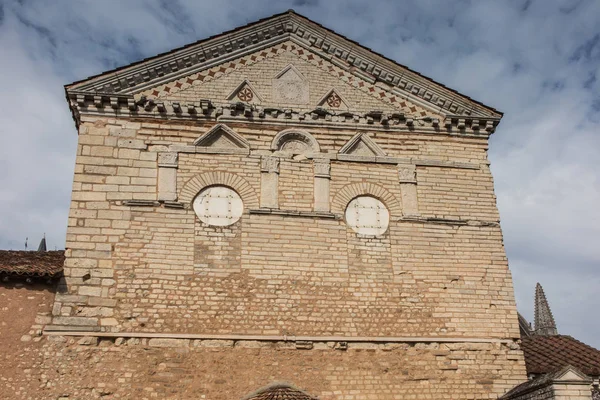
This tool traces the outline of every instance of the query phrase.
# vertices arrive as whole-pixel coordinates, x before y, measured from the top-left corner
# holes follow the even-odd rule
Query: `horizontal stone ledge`
[[[457,226],[464,226],[487,227],[497,227],[501,224],[497,221],[482,221],[478,220],[458,219],[451,219],[441,218],[425,217],[414,215],[409,215],[391,219],[394,221],[401,222],[417,222],[422,223],[437,224]]]
[[[158,207],[162,206],[166,208],[179,209],[183,209],[187,206],[184,203],[175,201],[158,201],[136,200],[126,200],[121,202],[119,201],[112,202],[118,205],[133,207]]]
[[[169,148],[170,151],[180,153],[197,154],[211,154],[234,155],[250,155],[250,149],[244,148],[222,148],[202,146],[184,145],[171,145]]]
[[[44,328],[44,334],[49,332],[56,334],[71,336],[89,336],[90,332],[100,333],[101,327],[99,326],[82,326],[60,325],[46,325]],[[73,335],[69,334],[75,331],[81,334],[77,335]]]
[[[333,213],[304,211],[286,210],[264,208],[258,209],[250,209],[249,212],[251,214],[276,215],[298,217],[326,218],[327,219],[340,219],[340,216]]]
[[[413,160],[414,164],[418,166],[424,166],[446,168],[464,169],[479,170],[481,166],[477,164],[465,163],[454,162],[448,161],[426,160]]]
[[[162,203],[165,208],[182,209],[184,209],[185,208],[185,204],[180,202],[170,201],[165,201]]]
[[[301,336],[267,335],[221,334],[164,333],[134,332],[94,332],[93,336],[108,338],[132,338],[165,339],[220,340],[251,341],[284,342],[345,342],[354,343],[358,342],[371,343],[480,343],[484,344],[489,343],[499,343],[506,344],[513,343],[520,338],[494,338],[454,337],[365,337],[353,336],[349,337],[339,336]],[[90,330],[82,329],[78,326],[56,326],[50,325],[45,327],[43,334],[49,336],[90,336]]]
[[[160,205],[161,204],[157,201],[143,200],[126,200],[121,203],[126,206],[137,207],[156,207]]]

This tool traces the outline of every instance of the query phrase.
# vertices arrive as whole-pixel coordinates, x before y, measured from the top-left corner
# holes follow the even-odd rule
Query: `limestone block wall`
[[[315,342],[312,349],[297,349],[293,342],[276,342],[219,340],[196,340],[120,338],[102,339],[87,337],[49,336],[34,356],[19,358],[19,368],[28,372],[28,376],[13,383],[20,388],[19,394],[9,393],[7,399],[33,398],[48,399],[66,398],[76,400],[109,398],[140,399],[202,399],[223,400],[240,399],[259,388],[274,382],[288,382],[323,400],[371,399],[376,400],[407,399],[495,399],[522,380],[522,352],[500,343],[471,344],[441,343],[348,343],[348,349],[336,348],[334,343]]]
[[[338,153],[357,132],[344,129],[311,129],[309,136],[318,143],[319,151],[296,155],[272,150],[273,140],[287,127],[228,124],[228,129],[243,139],[244,148],[230,148],[228,132],[210,140],[221,147],[197,147],[192,144],[215,124],[154,123],[88,117],[81,125],[68,231],[64,291],[57,295],[52,325],[75,330],[280,335],[308,335],[515,338],[519,336],[511,280],[504,251],[490,172],[486,160],[487,139],[376,130],[366,133],[386,157],[379,158]],[[220,184],[234,189],[245,205],[241,219],[228,227],[212,227],[199,220],[190,204],[202,188]],[[344,212],[353,197],[367,195],[380,199],[389,211],[389,226],[383,235],[373,236],[357,234],[346,222]],[[171,200],[157,201],[172,190],[177,195]],[[322,209],[314,209],[317,200],[322,202]],[[397,146],[411,141],[411,147]]]

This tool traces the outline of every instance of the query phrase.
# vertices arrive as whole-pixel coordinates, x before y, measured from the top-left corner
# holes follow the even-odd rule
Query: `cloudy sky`
[[[30,247],[36,247],[45,232],[50,246],[63,249],[77,136],[64,96],[63,85],[206,37],[290,8],[407,66],[506,113],[498,131],[492,136],[490,154],[507,251],[514,280],[519,310],[532,321],[534,286],[539,281],[544,286],[561,333],[570,334],[600,349],[600,1],[596,0],[344,0],[308,0],[272,1],[224,0],[72,1],[0,0],[0,157],[0,249],[22,249],[27,236]]]

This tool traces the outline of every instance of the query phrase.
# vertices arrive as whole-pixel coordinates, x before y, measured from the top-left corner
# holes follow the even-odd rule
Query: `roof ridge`
[[[269,47],[277,42],[290,38],[330,58],[357,75],[364,75],[375,82],[380,82],[418,102],[423,102],[449,115],[458,115],[475,118],[488,117],[502,117],[502,112],[475,100],[374,51],[349,38],[330,29],[290,9],[284,12],[272,15],[247,24],[129,64],[65,85],[65,90],[84,90],[93,93],[133,93],[155,82],[159,84],[166,79],[176,79],[180,75],[202,70],[213,64],[225,62],[227,58],[237,57],[244,51],[250,51],[263,46]]]

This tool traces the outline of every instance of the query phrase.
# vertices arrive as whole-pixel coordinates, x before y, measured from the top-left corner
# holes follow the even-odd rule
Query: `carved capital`
[[[261,172],[275,173],[279,173],[280,158],[276,157],[272,157],[266,156],[268,157],[263,157],[261,160]]]
[[[331,177],[330,170],[330,161],[326,159],[315,159],[314,162],[314,173],[315,177],[320,177],[329,178]]]
[[[178,166],[178,153],[174,152],[160,152],[162,153],[158,153],[158,166],[160,167],[164,167],[177,168]]]
[[[416,184],[417,183],[416,176],[416,167],[413,165],[399,165],[399,182],[402,183],[412,183]]]

